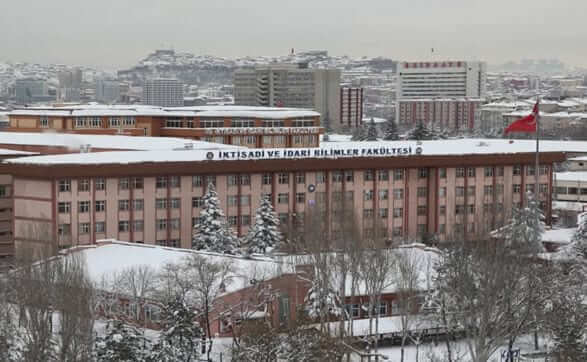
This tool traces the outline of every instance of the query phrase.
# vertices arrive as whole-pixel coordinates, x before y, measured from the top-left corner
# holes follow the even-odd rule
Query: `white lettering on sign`
[[[298,134],[315,134],[319,133],[319,127],[228,127],[224,128],[205,128],[205,135],[247,135],[258,134],[262,135],[279,134],[285,134],[289,135]]]
[[[224,151],[208,152],[207,157],[208,160],[252,160],[275,159],[292,159],[315,158],[361,157],[407,156],[415,154],[420,155],[423,149],[419,146],[413,147],[410,145],[399,147],[382,147],[364,148],[332,149],[311,148],[303,149],[275,149]]]

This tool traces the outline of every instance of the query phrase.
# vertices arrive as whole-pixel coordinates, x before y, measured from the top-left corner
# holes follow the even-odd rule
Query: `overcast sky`
[[[417,60],[430,57],[430,48],[435,48],[436,57],[451,59],[479,59],[494,63],[525,58],[557,58],[571,65],[587,66],[587,28],[584,24],[587,7],[587,0],[303,0],[0,0],[0,60],[89,65],[112,70],[132,65],[156,48],[173,48],[177,51],[232,57],[248,55],[285,55],[292,47],[298,50],[324,49],[335,55],[367,56],[382,55],[396,59]]]

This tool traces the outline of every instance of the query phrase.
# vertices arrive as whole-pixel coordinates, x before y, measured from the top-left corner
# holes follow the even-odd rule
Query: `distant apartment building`
[[[97,79],[95,87],[95,95],[96,101],[109,104],[114,103],[119,100],[121,87],[119,81],[113,80]]]
[[[63,71],[58,74],[59,86],[57,93],[57,100],[63,102],[80,102],[81,94],[81,90],[83,78],[83,74],[80,68],[75,70]]]
[[[472,128],[474,124],[475,113],[479,103],[479,99],[485,95],[486,85],[486,63],[477,61],[437,61],[433,62],[399,62],[397,70],[398,74],[397,91],[396,119],[399,124],[408,124],[423,121],[438,125],[453,125],[458,128],[465,126]],[[422,116],[414,115],[419,112]],[[407,100],[413,102],[408,104]],[[421,102],[415,100],[426,100]]]
[[[331,122],[331,127],[341,124],[340,97],[340,86],[341,72],[337,69],[310,69],[304,64],[276,64],[260,66],[253,68],[242,68],[235,71],[234,76],[234,90],[235,104],[241,105],[277,107],[292,107],[313,109],[320,113],[322,124],[327,117]]]
[[[183,84],[176,79],[165,79],[161,78],[159,79],[153,79],[145,82],[143,90],[143,104],[165,107],[170,107],[183,106]]]
[[[21,104],[23,105],[33,103],[40,101],[46,100],[48,96],[48,89],[47,85],[45,81],[40,79],[25,78],[23,79],[16,79],[14,87],[15,99],[17,104]]]
[[[351,128],[360,126],[363,116],[363,105],[364,101],[363,92],[363,88],[342,87],[340,91],[340,123],[342,126]],[[330,127],[333,127],[332,123]]]

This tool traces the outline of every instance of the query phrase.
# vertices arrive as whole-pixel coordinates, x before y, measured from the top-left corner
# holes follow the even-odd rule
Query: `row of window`
[[[136,220],[130,221],[126,220],[118,221],[118,232],[128,232],[132,230],[134,232],[143,232],[144,228],[144,220]],[[172,219],[156,219],[156,231],[175,230],[180,230],[180,218],[174,218]],[[71,224],[58,224],[58,232],[59,236],[67,236],[71,234]],[[90,223],[78,223],[78,232],[80,235],[85,234],[89,234],[91,229]],[[106,225],[104,221],[94,222],[94,231],[97,233],[105,233]]]
[[[256,127],[254,120],[240,119],[231,120],[229,127],[240,128],[247,128]],[[224,120],[200,120],[200,128],[224,128],[225,124]],[[260,127],[271,128],[281,128],[285,127],[285,120],[263,120]],[[315,127],[315,120],[294,120],[292,123],[292,127]],[[185,123],[180,119],[167,119],[165,123],[165,127],[179,128],[183,128]],[[194,120],[186,120],[185,128],[194,128]]]
[[[101,117],[76,117],[74,124],[75,128],[98,128],[102,127],[102,121]],[[131,126],[135,126],[136,122],[135,117],[111,117],[108,121],[110,127]],[[41,118],[41,127],[48,127],[48,119]]]

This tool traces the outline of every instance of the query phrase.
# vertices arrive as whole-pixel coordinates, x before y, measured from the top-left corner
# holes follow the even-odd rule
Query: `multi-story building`
[[[363,118],[363,88],[342,87],[340,90],[340,112],[341,116],[340,119],[341,126],[352,128],[360,126]]]
[[[174,107],[183,106],[183,84],[176,79],[167,79],[162,78],[158,79],[147,80],[143,87],[143,104],[164,107]]]
[[[9,113],[10,127],[6,130],[20,132],[41,132],[48,129],[66,133],[146,136],[161,137],[177,137],[258,148],[285,147],[316,147],[319,143],[320,126],[319,113],[313,111],[289,108],[249,107],[245,106],[211,106],[166,108],[137,105],[83,105],[60,107],[32,107],[16,110]]]
[[[444,127],[455,127],[459,129],[465,126],[472,129],[474,126],[475,112],[479,105],[480,99],[485,95],[486,85],[486,63],[475,61],[436,61],[432,62],[399,62],[397,71],[398,75],[396,96],[397,100],[396,113],[396,119],[399,124],[408,124],[423,121]]]
[[[14,207],[13,227],[16,243],[49,242],[62,246],[92,244],[97,240],[107,238],[190,248],[194,227],[202,209],[202,199],[209,184],[214,184],[229,224],[238,235],[244,235],[253,221],[255,211],[263,195],[269,195],[282,224],[287,230],[303,226],[307,218],[319,213],[327,226],[327,233],[337,233],[335,218],[343,213],[353,213],[364,236],[386,235],[392,240],[413,240],[432,233],[442,240],[450,240],[454,237],[474,238],[504,224],[511,216],[512,207],[523,206],[525,192],[537,191],[548,222],[550,218],[553,163],[565,160],[565,143],[555,143],[540,155],[540,170],[534,168],[534,141],[525,141],[460,139],[447,141],[399,141],[364,143],[331,143],[315,149],[202,149],[148,152],[140,151],[110,152],[26,157],[0,163],[0,173],[12,176]],[[31,230],[47,230],[41,235],[30,235]],[[539,184],[535,185],[535,172],[539,172]]]
[[[25,78],[23,79],[18,79],[15,81],[14,90],[16,103],[24,105],[48,99],[48,90],[47,85],[45,81],[40,79]]]
[[[283,64],[260,66],[253,68],[242,68],[235,71],[234,76],[234,90],[235,104],[240,105],[278,107],[290,107],[314,109],[321,114],[321,121],[328,117],[332,126],[340,125],[340,82],[341,74],[339,69],[309,69],[307,65]]]
[[[83,74],[80,68],[73,70],[63,71],[58,74],[59,86],[57,93],[57,100],[63,102],[79,102],[81,97],[81,89],[83,78]]]
[[[95,87],[95,95],[96,101],[103,103],[109,104],[117,102],[120,98],[120,83],[115,80],[97,79]]]
[[[456,98],[436,98],[432,99],[406,99],[397,101],[398,124],[410,127],[420,123],[429,124],[443,129],[458,130],[471,130],[476,127],[475,122],[480,107],[482,103],[482,99]]]

